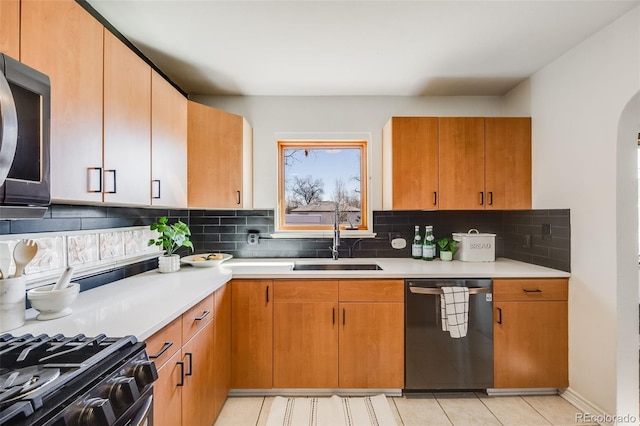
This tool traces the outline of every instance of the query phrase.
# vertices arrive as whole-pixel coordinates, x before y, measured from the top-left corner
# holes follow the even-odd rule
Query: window
[[[329,140],[325,141],[279,140],[278,144],[279,162],[279,230],[328,230],[333,228],[335,216],[335,204],[338,203],[340,228],[344,230],[366,230],[368,225],[367,182],[367,140]]]

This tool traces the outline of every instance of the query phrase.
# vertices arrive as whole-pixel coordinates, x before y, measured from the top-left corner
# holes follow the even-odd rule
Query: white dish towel
[[[467,287],[441,287],[443,293],[441,296],[441,315],[442,331],[449,331],[451,338],[459,338],[466,337],[468,327],[469,291]]]

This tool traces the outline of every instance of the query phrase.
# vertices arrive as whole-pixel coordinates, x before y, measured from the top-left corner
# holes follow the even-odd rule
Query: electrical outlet
[[[524,241],[522,247],[530,249],[532,245],[531,244],[531,235],[524,235]]]
[[[552,239],[551,226],[550,224],[542,224],[541,227],[542,228],[541,231],[542,239]]]
[[[259,242],[259,234],[251,233],[249,233],[247,239],[248,246],[249,245],[257,245]]]

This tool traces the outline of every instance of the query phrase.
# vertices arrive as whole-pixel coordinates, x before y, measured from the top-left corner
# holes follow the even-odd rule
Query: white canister
[[[26,294],[26,281],[24,276],[0,280],[0,331],[5,331],[14,329],[24,325],[26,308],[25,302]]]

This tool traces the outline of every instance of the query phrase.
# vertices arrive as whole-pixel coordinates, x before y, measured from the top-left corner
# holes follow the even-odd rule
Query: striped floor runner
[[[342,398],[337,396],[327,397],[300,397],[296,398],[276,397],[272,403],[267,422],[267,426],[391,426],[397,426],[388,403],[384,394],[370,397],[348,397]]]

